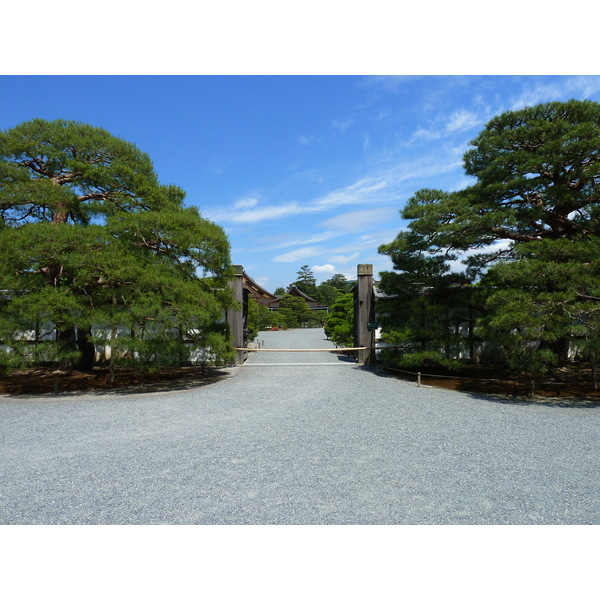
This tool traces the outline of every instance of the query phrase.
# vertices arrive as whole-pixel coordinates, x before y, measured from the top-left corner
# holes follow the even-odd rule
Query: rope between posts
[[[464,380],[469,379],[474,379],[473,377],[441,375],[435,374],[430,374],[418,372],[414,372],[406,371],[390,367],[383,367],[388,370],[394,371],[411,375],[416,376],[418,385],[422,384],[421,383],[421,377],[430,377],[436,379],[444,378],[449,379],[460,379]],[[504,382],[507,380],[501,379],[486,379],[474,378],[479,381],[494,382]],[[533,398],[535,391],[535,383],[532,379],[531,386],[530,394]]]
[[[385,366],[384,368],[388,370],[395,371],[416,376],[419,375],[429,377],[438,378],[461,379],[470,379],[469,377],[453,376],[446,375],[430,374],[418,372],[414,372],[406,371],[390,367]],[[489,379],[485,381],[504,381],[497,379]]]
[[[343,352],[348,351],[367,350],[367,347],[354,347],[352,348],[321,349],[274,349],[252,348],[235,348],[236,351],[253,352]]]

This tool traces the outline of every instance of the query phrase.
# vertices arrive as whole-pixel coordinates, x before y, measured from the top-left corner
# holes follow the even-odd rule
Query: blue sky
[[[353,279],[357,263],[373,263],[376,272],[390,268],[388,260],[377,252],[378,245],[391,241],[406,223],[399,218],[399,210],[416,190],[426,187],[454,190],[469,184],[462,167],[462,157],[469,143],[496,113],[541,102],[574,98],[600,101],[600,76],[469,76],[465,75],[349,76],[173,76],[23,76],[0,76],[0,129],[6,130],[31,118],[78,120],[104,129],[132,143],[151,156],[162,183],[178,185],[186,191],[186,204],[198,206],[203,215],[224,227],[232,245],[232,260],[270,291],[293,282],[301,265],[309,265],[320,282],[339,272]]]

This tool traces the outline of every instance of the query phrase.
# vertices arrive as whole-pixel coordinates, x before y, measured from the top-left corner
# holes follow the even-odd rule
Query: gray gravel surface
[[[3,397],[0,401],[0,524],[600,524],[600,412],[598,408],[506,402],[475,395],[422,387],[364,369],[332,353],[260,353],[252,354],[246,365],[231,370],[232,376],[218,383],[190,391],[154,394],[80,395],[38,399]],[[332,347],[319,329],[260,333],[264,348]]]

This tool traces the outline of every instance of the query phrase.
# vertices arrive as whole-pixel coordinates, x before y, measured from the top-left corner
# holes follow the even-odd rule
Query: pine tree
[[[499,344],[510,364],[534,371],[542,371],[563,363],[584,330],[591,341],[597,328],[600,297],[600,266],[597,249],[600,232],[600,104],[573,100],[565,103],[554,102],[505,113],[494,118],[473,142],[464,159],[466,173],[477,179],[474,185],[456,192],[426,189],[417,192],[402,211],[403,218],[410,220],[408,232],[401,232],[396,242],[380,247],[382,252],[390,255],[398,269],[414,250],[414,257],[442,256],[469,250],[464,277],[489,292],[483,322],[488,339]],[[399,282],[388,279],[385,292],[400,293]],[[426,261],[415,273],[417,279],[429,269]]]
[[[339,346],[352,347],[354,342],[354,294],[346,293],[348,294],[340,294],[337,299],[331,306],[325,324],[325,332],[328,337]]]
[[[297,273],[297,280],[289,286],[290,288],[295,285],[298,289],[312,298],[314,298],[317,288],[316,283],[316,279],[313,274],[308,265],[303,265]]]
[[[227,329],[222,323],[224,311],[234,300],[226,282],[230,274],[229,244],[223,229],[201,217],[196,209],[183,207],[184,192],[175,186],[160,185],[149,157],[130,144],[90,125],[61,120],[51,122],[35,119],[0,134],[0,277],[0,289],[6,290],[7,299],[0,321],[0,335],[11,347],[11,352],[2,356],[5,361],[21,363],[43,359],[57,360],[63,368],[91,369],[95,358],[95,346],[105,342],[113,348],[113,354],[147,363],[178,362],[185,356],[184,347],[210,354],[214,360],[224,360],[231,354]],[[35,337],[33,346],[26,338]]]
[[[311,311],[306,302],[303,298],[286,294],[281,298],[277,312],[277,317],[283,326],[290,328],[296,328],[307,324],[311,317]]]

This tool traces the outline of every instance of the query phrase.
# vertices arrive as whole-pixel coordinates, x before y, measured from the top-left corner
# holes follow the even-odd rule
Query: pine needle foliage
[[[430,189],[418,190],[400,213],[410,223],[392,243],[380,246],[380,252],[391,257],[396,271],[382,275],[383,290],[404,300],[389,310],[389,341],[406,344],[405,355],[418,348],[439,353],[440,360],[456,358],[458,350],[448,343],[449,329],[438,314],[448,307],[454,315],[466,310],[477,322],[470,334],[486,339],[489,347],[513,367],[531,373],[549,372],[570,360],[597,360],[600,298],[600,103],[573,100],[566,102],[552,102],[504,113],[492,119],[474,140],[464,157],[465,173],[476,180],[472,186],[453,192]],[[457,285],[466,290],[462,295],[454,293]],[[462,259],[462,270],[455,265]]]
[[[217,362],[232,360],[230,336],[223,322],[224,311],[235,302],[227,283],[231,273],[228,239],[221,227],[203,218],[195,207],[184,207],[185,192],[176,186],[160,184],[149,157],[130,143],[115,137],[102,129],[72,121],[35,119],[0,134],[0,285],[3,307],[0,317],[0,337],[8,348],[0,354],[0,360],[11,366],[21,366],[44,359],[65,368],[91,369],[102,346],[109,345],[111,361],[132,362],[149,368],[167,364],[182,364],[194,354],[208,355]]]

